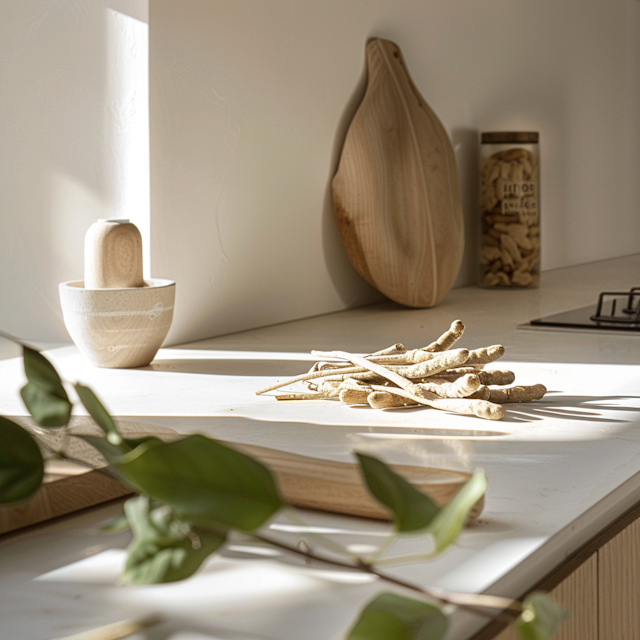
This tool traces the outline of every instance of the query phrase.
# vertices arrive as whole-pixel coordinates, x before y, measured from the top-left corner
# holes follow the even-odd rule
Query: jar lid
[[[486,132],[482,134],[481,139],[482,143],[496,144],[509,143],[538,144],[539,140],[539,132]]]

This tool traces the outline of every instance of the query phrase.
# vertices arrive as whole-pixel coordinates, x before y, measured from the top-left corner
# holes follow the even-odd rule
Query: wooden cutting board
[[[453,148],[442,123],[420,94],[410,77],[399,47],[391,41],[376,39],[368,43],[366,50],[368,82],[364,97],[348,129],[336,174],[332,182],[333,205],[340,235],[351,263],[368,282],[394,301],[410,307],[431,307],[439,303],[453,284],[461,263],[464,245],[463,215]]]
[[[263,447],[228,442],[227,444],[260,460],[272,469],[276,475],[284,498],[291,504],[299,507],[384,520],[389,519],[388,513],[370,497],[362,482],[357,464],[324,460]],[[131,494],[130,490],[101,468],[93,469],[66,462],[54,460],[47,462],[45,483],[31,500],[16,506],[0,508],[0,534],[15,530]],[[394,469],[427,494],[439,505],[446,504],[470,477],[469,473],[411,466],[393,465]],[[138,423],[118,421],[119,427],[129,438],[152,434],[168,441],[182,436],[168,429]],[[74,437],[70,445],[70,455],[93,466],[103,466],[104,462],[91,446]],[[72,432],[96,435],[101,434],[89,419],[73,418]],[[476,519],[484,507],[482,498],[472,510],[470,520]],[[44,436],[55,438],[55,433],[49,429]]]

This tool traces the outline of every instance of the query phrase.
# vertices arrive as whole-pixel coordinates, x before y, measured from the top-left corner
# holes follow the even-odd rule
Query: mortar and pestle
[[[65,325],[72,339],[80,351],[96,366],[110,368],[130,368],[148,365],[153,359],[171,327],[175,296],[175,281],[163,279],[143,279],[142,264],[142,241],[140,233],[135,225],[124,219],[101,219],[90,227],[85,238],[85,280],[60,283],[59,287],[61,303]]]

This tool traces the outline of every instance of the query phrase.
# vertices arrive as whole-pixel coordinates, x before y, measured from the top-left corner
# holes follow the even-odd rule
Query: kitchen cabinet
[[[636,520],[597,552],[598,562],[598,594],[599,640],[615,639],[620,640],[637,640],[640,636],[640,520]]]
[[[599,615],[598,602],[598,558],[597,553],[592,556],[572,574],[566,578],[554,589],[550,593],[570,614],[570,618],[562,626],[554,640],[600,640],[598,620]],[[494,640],[517,640],[516,634],[512,628],[508,628],[496,635]],[[607,636],[613,638],[619,636]]]
[[[636,509],[609,530],[604,532],[576,556],[583,562],[554,588],[550,589],[550,593],[569,613],[569,618],[562,626],[554,640],[639,640],[640,633],[640,509]],[[494,635],[498,625],[494,623],[476,636],[473,640],[516,640],[516,635],[510,627]],[[541,583],[543,588],[557,579],[557,574],[567,573],[567,567],[561,567],[557,573]]]
[[[597,586],[598,566],[597,559],[595,555],[590,558],[572,574],[552,590],[552,594],[562,606],[570,612],[570,618],[563,626],[557,636],[556,640],[570,640],[574,638],[584,640],[598,640],[598,625]]]

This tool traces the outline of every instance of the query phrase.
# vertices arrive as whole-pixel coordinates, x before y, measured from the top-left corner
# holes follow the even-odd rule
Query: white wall
[[[82,277],[82,239],[94,219],[114,215],[132,218],[144,232],[146,273],[153,258],[153,275],[178,279],[178,305],[171,341],[191,339],[344,308],[376,299],[376,294],[351,270],[334,227],[328,189],[346,126],[363,90],[364,43],[371,35],[392,38],[401,45],[415,81],[451,133],[457,152],[470,241],[459,284],[474,280],[477,131],[492,129],[537,129],[542,132],[543,180],[543,268],[547,269],[639,251],[640,237],[640,2],[629,0],[161,0],[152,2],[153,221],[150,225],[147,111],[147,0],[0,0],[0,329],[39,341],[68,340],[58,305],[57,283]]]
[[[141,228],[148,253],[149,219],[148,118],[148,31],[147,0],[0,0],[0,328],[20,337],[48,341],[69,341],[59,308],[57,284],[62,281],[83,278],[83,240],[87,227],[98,217],[130,217]]]
[[[330,311],[372,300],[377,296],[348,265],[333,225],[328,188],[345,130],[362,89],[365,42],[372,36],[390,38],[400,44],[415,82],[449,130],[457,153],[467,220],[468,252],[458,283],[475,281],[477,251],[475,247],[478,132],[484,130],[540,130],[542,159],[543,270],[633,253],[640,250],[640,99],[640,3],[632,0],[271,0],[154,0],[151,5],[151,61],[152,265],[155,275],[178,280],[177,308],[170,340],[181,341]]]

